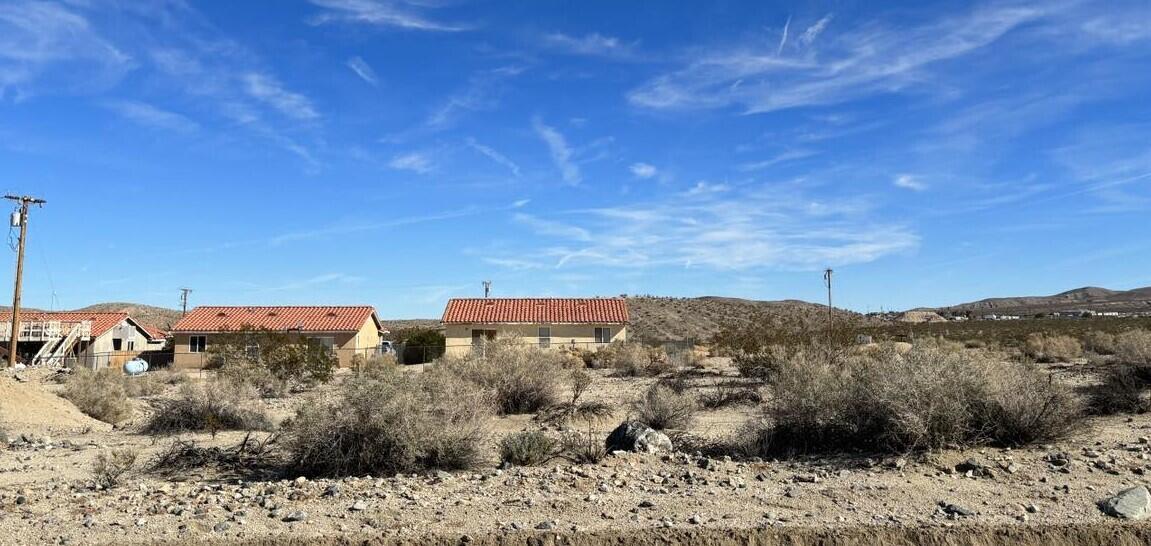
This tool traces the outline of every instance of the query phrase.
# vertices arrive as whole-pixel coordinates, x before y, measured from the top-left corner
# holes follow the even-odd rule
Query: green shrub
[[[450,470],[474,468],[483,461],[483,446],[488,444],[488,424],[493,408],[490,394],[470,383],[448,374],[410,374],[394,371],[372,379],[346,383],[341,386],[338,397],[332,400],[313,399],[298,410],[295,418],[285,425],[281,442],[294,470],[310,475],[338,477],[356,475],[389,475],[435,469]]]
[[[540,431],[529,431],[510,434],[501,439],[499,446],[501,461],[520,466],[534,466],[544,463],[556,455],[559,442]]]
[[[402,346],[399,361],[405,364],[416,364],[432,362],[444,355],[446,344],[445,336],[436,328],[403,328],[393,334],[395,341]]]
[[[94,372],[84,369],[76,370],[65,384],[60,396],[71,402],[82,412],[98,420],[113,424],[123,421],[132,415],[132,407],[128,397],[124,374],[118,370],[105,368]]]
[[[695,401],[687,395],[678,393],[667,387],[657,383],[651,386],[639,399],[632,402],[630,408],[636,420],[643,423],[656,430],[679,429],[687,429],[694,419],[697,408]]]
[[[237,330],[224,332],[216,336],[208,348],[208,367],[214,369],[236,381],[259,389],[263,396],[274,397],[283,396],[294,386],[306,386],[329,381],[339,361],[332,350],[318,341],[299,334],[279,332],[264,328],[255,328],[245,325]]]

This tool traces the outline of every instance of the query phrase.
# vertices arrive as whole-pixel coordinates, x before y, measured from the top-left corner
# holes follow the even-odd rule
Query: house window
[[[600,344],[606,344],[611,342],[612,337],[611,328],[604,328],[598,327],[594,329],[594,335],[595,343]]]
[[[126,351],[134,351],[135,349],[135,344],[134,340],[128,340],[126,343],[127,347]]]
[[[539,347],[545,349],[550,347],[551,339],[551,334],[550,327],[538,327],[538,339]]]
[[[122,350],[123,342],[122,338],[112,338],[112,350],[117,352]]]
[[[200,353],[205,352],[206,346],[206,336],[198,335],[198,336],[189,336],[189,353]]]
[[[475,346],[482,345],[486,341],[491,341],[496,339],[497,335],[497,330],[480,330],[474,329],[471,331],[472,335],[472,345]]]
[[[335,342],[334,337],[328,336],[311,337],[310,339],[315,342],[316,342],[325,348],[328,352],[333,352],[335,347]]]

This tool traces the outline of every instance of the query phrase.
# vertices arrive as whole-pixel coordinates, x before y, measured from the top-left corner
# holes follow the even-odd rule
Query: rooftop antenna
[[[484,289],[484,297],[485,299],[490,297],[490,294],[492,282],[493,281],[487,280],[481,282]]]

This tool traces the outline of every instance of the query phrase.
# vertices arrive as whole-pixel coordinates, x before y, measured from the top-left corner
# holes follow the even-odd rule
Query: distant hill
[[[1083,287],[1049,296],[1034,296],[991,298],[936,309],[942,312],[963,312],[968,311],[979,314],[995,313],[1000,314],[1031,315],[1061,311],[1086,310],[1098,312],[1151,312],[1151,287],[1120,291],[1097,287]]]
[[[631,323],[629,330],[631,338],[649,341],[707,340],[726,323],[735,323],[764,318],[784,328],[797,330],[819,328],[826,322],[827,306],[796,300],[772,301],[762,301],[723,297],[674,298],[670,297],[639,296],[627,298]],[[868,321],[860,314],[836,308],[834,312],[838,320],[847,319],[859,321]]]
[[[126,312],[134,319],[144,324],[166,330],[170,328],[181,316],[181,311],[139,304],[120,302],[96,304],[69,311],[80,312]],[[0,306],[0,321],[5,320],[3,315],[11,313],[11,306]],[[22,312],[42,312],[45,310],[34,308],[22,307]]]

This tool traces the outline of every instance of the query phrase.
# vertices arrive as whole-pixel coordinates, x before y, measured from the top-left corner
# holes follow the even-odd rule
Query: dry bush
[[[680,368],[684,367],[695,368],[704,368],[706,361],[706,356],[694,349],[686,349],[668,354],[668,358],[669,362],[673,368]]]
[[[459,357],[444,357],[433,366],[429,373],[455,376],[489,391],[493,394],[499,414],[519,414],[536,412],[555,404],[559,397],[559,380],[563,377],[564,357],[557,352],[520,343],[517,338],[506,338],[487,343],[482,354],[471,354]]]
[[[1151,330],[1140,329],[1127,331],[1116,336],[1115,351],[1116,357],[1122,362],[1135,365],[1151,365]]]
[[[93,462],[92,470],[95,483],[103,489],[109,489],[119,485],[126,474],[133,469],[138,456],[137,451],[126,448],[109,452],[103,451],[98,454]]]
[[[84,369],[74,371],[61,392],[61,396],[71,402],[82,412],[98,420],[113,424],[123,421],[131,415],[132,409],[125,384],[125,376],[117,369],[103,369],[94,372]]]
[[[594,360],[599,368],[609,368],[613,370],[619,375],[629,377],[652,377],[670,371],[672,367],[666,352],[661,347],[651,347],[632,342],[616,341],[605,346],[596,352]]]
[[[988,344],[986,341],[979,339],[967,339],[963,343],[964,348],[969,349],[984,349],[988,348]]]
[[[271,478],[277,474],[275,465],[277,457],[271,447],[277,435],[270,435],[262,440],[254,439],[250,432],[239,443],[231,447],[214,446],[210,447],[199,446],[192,440],[175,439],[149,461],[146,471],[166,478],[185,477],[189,472],[209,470],[228,476],[236,476],[248,479]]]
[[[490,392],[451,374],[437,373],[406,374],[399,370],[376,378],[342,384],[337,400],[313,399],[299,409],[294,419],[285,424],[281,441],[294,471],[316,476],[389,475],[435,469],[450,470],[474,468],[482,462],[484,448],[488,441],[488,421],[495,407]]]
[[[966,348],[964,343],[948,339],[942,336],[927,336],[914,339],[913,346],[922,349],[934,350],[946,352],[959,352]]]
[[[1102,375],[1101,382],[1089,389],[1088,407],[1091,412],[1098,415],[1112,415],[1122,413],[1143,413],[1151,411],[1151,399],[1148,394],[1151,389],[1151,366],[1115,363],[1109,365]]]
[[[201,385],[184,384],[175,398],[165,400],[144,426],[142,432],[149,434],[168,434],[189,431],[209,431],[213,433],[222,430],[271,430],[271,421],[265,413],[250,403],[251,392],[245,390],[242,386],[223,380],[214,380]]]
[[[815,452],[860,450],[886,452],[933,449],[951,445],[1013,445],[1062,437],[1077,423],[1080,413],[1077,401],[1068,389],[1037,368],[1024,364],[1004,362],[976,352],[953,352],[920,348],[901,354],[889,346],[873,353],[845,358],[829,358],[825,352],[799,351],[787,360],[772,380],[773,394],[761,417],[753,420],[741,433],[743,447],[747,452],[762,456]]]
[[[236,360],[218,369],[218,379],[225,382],[231,383],[241,388],[251,390],[263,398],[284,398],[291,392],[293,384],[290,380],[277,377],[268,368],[251,362],[240,360]]]
[[[1052,335],[1040,333],[1033,333],[1027,337],[1023,347],[1024,354],[1038,362],[1068,362],[1083,355],[1083,347],[1080,341],[1074,337],[1067,335]]]
[[[757,352],[740,354],[733,357],[733,363],[743,377],[766,380],[770,379],[793,354],[799,349],[786,347],[779,345],[770,345]]]
[[[352,359],[352,366],[356,371],[357,375],[372,377],[378,377],[395,369],[399,364],[397,358],[391,354],[383,354],[381,355],[376,355],[366,358],[361,355],[355,355]]]
[[[656,430],[679,429],[687,429],[694,419],[697,408],[696,402],[690,396],[678,393],[667,387],[657,383],[651,386],[639,399],[632,402],[630,408],[636,420],[643,423]]]
[[[180,372],[169,370],[154,370],[137,376],[121,375],[128,396],[132,398],[158,395],[167,391],[169,387],[182,384],[187,382],[187,377]]]
[[[540,431],[526,431],[511,434],[502,438],[499,444],[501,462],[509,463],[520,466],[535,466],[546,462],[557,455],[559,442]]]
[[[1089,330],[1083,337],[1082,343],[1084,349],[1098,355],[1114,355],[1117,349],[1117,335],[1108,332],[1097,330]]]
[[[738,385],[727,382],[718,382],[711,389],[703,392],[697,396],[697,402],[702,409],[714,410],[737,405],[755,405],[762,402],[763,398],[758,389],[749,385]]]

